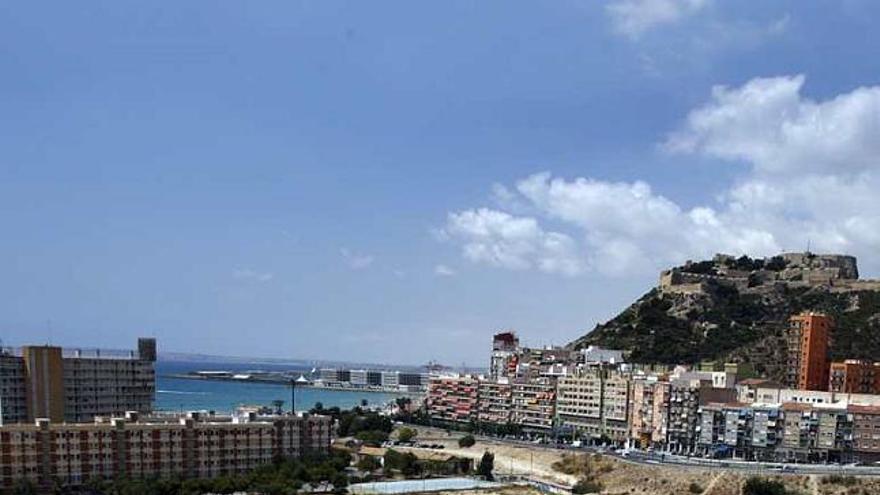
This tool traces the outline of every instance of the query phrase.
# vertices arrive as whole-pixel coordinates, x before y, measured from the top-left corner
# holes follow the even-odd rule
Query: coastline
[[[257,376],[250,376],[246,378],[237,378],[229,376],[209,376],[197,375],[186,373],[170,373],[159,375],[161,378],[174,379],[181,379],[199,381],[216,381],[242,383],[252,383],[282,385],[289,386],[292,380],[277,377]],[[391,388],[376,387],[374,386],[368,387],[337,385],[330,385],[312,382],[297,382],[297,388],[306,388],[333,391],[348,392],[359,392],[368,393],[391,394],[402,396],[422,396],[426,393],[423,391],[408,391]]]

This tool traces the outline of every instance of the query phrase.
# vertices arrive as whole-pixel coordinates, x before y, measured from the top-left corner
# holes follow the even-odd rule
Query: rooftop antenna
[[[51,319],[47,319],[47,327],[48,335],[47,346],[51,345],[52,341],[53,332]]]

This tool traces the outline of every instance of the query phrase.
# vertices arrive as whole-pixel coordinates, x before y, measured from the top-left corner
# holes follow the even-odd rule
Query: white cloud
[[[245,280],[261,282],[267,282],[273,279],[274,275],[273,273],[257,271],[249,268],[241,268],[233,271],[233,278],[240,280]]]
[[[558,232],[548,232],[539,227],[535,218],[515,216],[505,212],[484,208],[480,208],[449,214],[444,232],[448,238],[461,243],[464,256],[471,261],[509,269],[520,270],[535,268],[548,273],[561,273],[567,275],[575,275],[581,272],[584,266],[576,244],[569,236]]]
[[[453,269],[443,264],[439,264],[434,267],[434,274],[438,276],[453,276],[457,273]]]
[[[822,102],[813,101],[800,95],[805,79],[801,74],[796,76],[753,79],[740,88],[713,87],[711,103],[690,113],[683,128],[669,137],[665,146],[672,151],[699,153],[728,160],[740,160],[752,166],[755,172],[768,174],[821,172],[838,173],[875,169],[880,151],[880,87],[860,88]]]
[[[364,269],[372,265],[374,261],[374,257],[370,255],[353,252],[346,248],[341,248],[340,253],[348,266],[352,269],[357,270]]]
[[[695,14],[707,6],[710,0],[615,0],[606,5],[606,12],[611,18],[615,30],[620,33],[631,38],[636,39],[646,32],[660,25],[676,23],[687,17]]]
[[[587,178],[563,179],[542,172],[518,181],[505,197],[510,204],[526,205],[530,216],[514,216],[502,210],[467,210],[449,215],[445,231],[450,239],[461,244],[468,260],[511,269],[539,268],[549,272],[580,274],[587,269],[607,274],[646,273],[671,264],[720,252],[769,256],[784,250],[803,250],[809,240],[815,250],[868,255],[880,248],[880,194],[880,91],[880,87],[861,88],[818,102],[802,96],[803,76],[754,79],[737,88],[715,87],[709,102],[689,113],[682,127],[665,141],[664,148],[675,153],[697,154],[721,162],[738,162],[744,171],[738,181],[725,187],[717,203],[687,208],[657,193],[645,182],[610,182]],[[870,269],[880,264],[863,255],[861,263]],[[556,231],[547,232],[541,224],[553,222]]]

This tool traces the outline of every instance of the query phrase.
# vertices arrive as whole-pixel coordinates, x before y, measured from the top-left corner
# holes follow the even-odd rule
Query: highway
[[[650,452],[638,450],[615,450],[592,446],[577,447],[567,444],[538,443],[521,440],[475,435],[478,440],[490,444],[501,444],[531,449],[592,453],[600,453],[614,458],[622,462],[651,466],[679,467],[685,469],[707,469],[766,475],[775,474],[820,475],[867,476],[880,476],[880,466],[864,466],[829,464],[814,464],[747,461],[731,459],[711,459],[660,452]],[[450,439],[446,430],[418,425],[419,429],[434,431],[437,436],[432,438],[446,440]],[[455,438],[464,434],[460,432],[453,432]]]
[[[848,476],[880,476],[880,466],[864,466],[829,464],[818,464],[759,462],[730,459],[711,459],[660,452],[649,452],[637,450],[615,450],[592,446],[577,447],[566,444],[548,444],[508,439],[502,439],[491,437],[477,436],[481,441],[502,443],[530,448],[537,448],[551,450],[562,450],[574,452],[597,453],[612,457],[620,461],[636,464],[662,466],[674,466],[684,468],[724,470],[757,474],[774,474],[827,475],[836,474]]]

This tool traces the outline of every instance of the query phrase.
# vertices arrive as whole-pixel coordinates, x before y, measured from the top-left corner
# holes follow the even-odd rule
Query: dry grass
[[[496,474],[517,473],[572,486],[580,479],[591,479],[603,485],[603,495],[690,495],[692,483],[703,488],[703,495],[740,495],[742,485],[751,474],[696,468],[633,464],[607,456],[573,453],[486,441],[478,441],[476,445],[468,449],[460,449],[457,444],[457,434],[447,435],[441,431],[427,430],[418,432],[421,439],[431,438],[433,443],[443,443],[446,447],[444,453],[477,459],[487,450],[495,453]],[[782,481],[793,495],[880,495],[880,478],[837,479],[830,477],[815,477],[792,475],[772,475],[767,477]],[[506,487],[503,495],[531,494],[530,489],[525,487]]]

